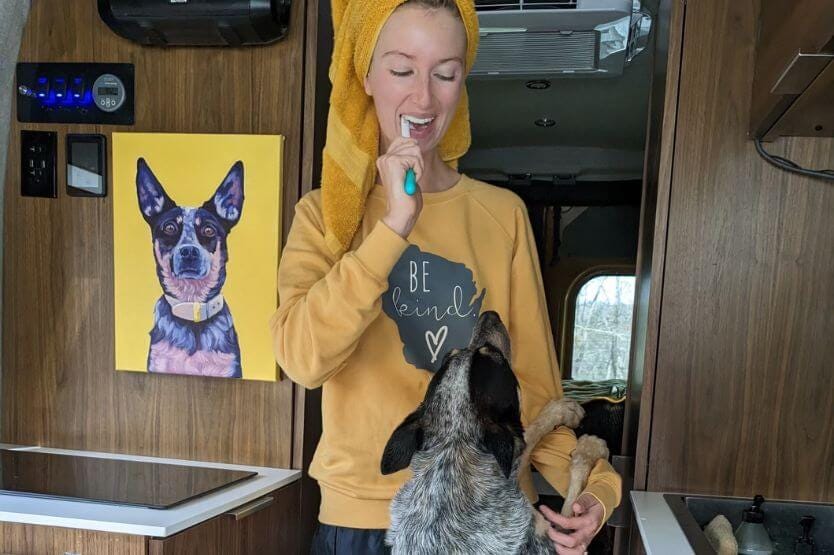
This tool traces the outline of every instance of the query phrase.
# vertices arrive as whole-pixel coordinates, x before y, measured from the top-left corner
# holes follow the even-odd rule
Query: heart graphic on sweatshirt
[[[436,334],[429,330],[425,331],[425,339],[430,353],[432,357],[431,360],[432,363],[436,362],[439,353],[446,339],[448,332],[448,326],[443,325]]]

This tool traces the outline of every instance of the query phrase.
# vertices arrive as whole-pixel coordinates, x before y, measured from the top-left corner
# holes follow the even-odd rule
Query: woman
[[[279,269],[280,307],[271,322],[276,358],[289,377],[308,388],[322,386],[323,433],[309,471],[321,486],[322,500],[313,553],[382,553],[390,500],[407,477],[406,471],[383,477],[379,470],[382,451],[391,431],[421,402],[428,381],[448,350],[466,345],[480,311],[497,310],[510,331],[513,349],[513,367],[521,385],[523,422],[529,422],[547,401],[562,395],[533,236],[523,202],[512,193],[460,175],[451,164],[469,148],[469,132],[464,83],[477,47],[477,17],[471,0],[350,0],[345,8],[334,2],[335,47],[330,79],[333,83],[322,187],[300,200]],[[560,554],[582,553],[619,500],[620,479],[606,461],[600,461],[575,506],[576,517],[568,519],[542,508],[546,519],[574,532],[548,531]],[[567,491],[569,457],[576,440],[570,429],[555,429],[540,443],[531,459],[543,476],[560,491]],[[420,189],[413,197],[404,193],[403,184],[408,167],[414,169]],[[529,471],[520,479],[531,500],[536,498]],[[370,184],[364,191],[362,159],[376,160],[367,173]],[[400,137],[402,117],[409,119],[409,138]]]

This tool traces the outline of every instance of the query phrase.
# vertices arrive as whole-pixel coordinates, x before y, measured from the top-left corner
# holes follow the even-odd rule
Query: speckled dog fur
[[[397,493],[391,504],[391,524],[385,539],[395,554],[555,554],[552,542],[544,535],[547,524],[519,488],[518,470],[529,461],[529,451],[542,436],[560,424],[576,426],[583,415],[581,407],[571,400],[554,401],[541,412],[546,422],[539,419],[531,426],[526,437],[521,423],[517,381],[508,362],[511,358],[509,336],[498,315],[487,311],[480,318],[468,348],[451,352],[430,382],[423,402],[392,434],[383,454],[381,472],[388,474],[411,466],[412,476]]]

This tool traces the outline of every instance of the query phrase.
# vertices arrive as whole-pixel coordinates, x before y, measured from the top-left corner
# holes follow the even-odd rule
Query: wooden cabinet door
[[[167,538],[149,539],[149,554],[154,555],[248,555],[295,554],[298,550],[298,520],[300,483],[297,481],[243,506],[242,509],[253,507],[255,512],[240,515],[237,519],[229,513],[218,516]],[[265,498],[272,498],[271,504]]]
[[[147,538],[141,536],[37,525],[0,522],[0,554],[9,555],[145,555],[147,551]]]

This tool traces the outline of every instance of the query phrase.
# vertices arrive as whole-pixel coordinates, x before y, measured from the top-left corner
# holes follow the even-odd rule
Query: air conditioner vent
[[[472,71],[472,76],[485,75],[526,75],[574,72],[592,72],[596,71],[598,33],[591,31],[569,33],[545,32],[498,33],[482,36],[476,61]],[[524,52],[524,56],[519,56],[519,52]]]
[[[556,9],[576,9],[578,0],[475,0],[476,11],[511,11],[515,10]]]

